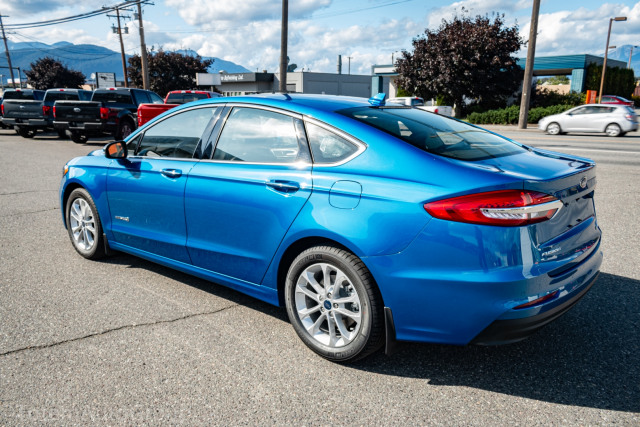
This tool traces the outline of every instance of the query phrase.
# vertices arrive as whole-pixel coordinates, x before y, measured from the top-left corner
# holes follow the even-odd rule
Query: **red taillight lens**
[[[53,115],[55,119],[56,117],[56,109],[55,104],[52,109],[53,111]]]
[[[52,107],[50,106],[43,105],[42,108],[43,114],[46,118],[47,117],[51,114],[52,110]]]
[[[521,226],[545,221],[553,217],[564,204],[553,196],[542,193],[524,190],[502,190],[493,192],[479,193],[442,200],[425,204],[424,209],[432,216],[441,219],[453,221],[485,225],[510,226]]]
[[[109,117],[110,109],[105,107],[101,107],[100,110],[100,118],[103,120],[107,120]]]
[[[4,106],[2,103],[0,106],[0,115],[2,115],[3,117],[4,113]]]
[[[515,309],[521,309],[530,307],[541,304],[555,298],[559,291],[555,291],[542,297],[521,305],[513,308]]]

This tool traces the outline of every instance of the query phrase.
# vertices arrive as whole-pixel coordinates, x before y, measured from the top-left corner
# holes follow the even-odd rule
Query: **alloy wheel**
[[[71,233],[75,244],[78,248],[84,251],[90,251],[96,243],[96,234],[94,213],[87,201],[82,198],[76,198],[71,205],[69,213],[69,221],[71,229]]]

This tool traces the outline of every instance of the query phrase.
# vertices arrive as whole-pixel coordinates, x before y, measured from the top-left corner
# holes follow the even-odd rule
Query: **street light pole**
[[[287,48],[288,26],[288,0],[282,0],[282,13],[281,36],[280,70],[280,74],[279,91],[285,93],[287,92]]]
[[[632,56],[634,47],[640,47],[638,46],[632,45],[630,51],[629,58],[627,66],[628,69],[632,68],[631,67]]]
[[[603,66],[601,77],[601,81],[600,88],[598,95],[598,103],[601,103],[602,94],[604,86],[604,82],[606,70],[609,45],[611,30],[613,21],[626,21],[628,17],[616,17],[614,18],[610,18],[609,23],[608,32],[605,50]]]

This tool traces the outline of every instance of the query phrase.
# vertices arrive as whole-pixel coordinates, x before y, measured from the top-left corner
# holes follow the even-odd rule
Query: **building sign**
[[[273,73],[235,73],[233,74],[220,74],[222,84],[223,83],[239,83],[273,81]]]
[[[196,82],[197,86],[212,86],[221,84],[221,78],[220,74],[202,73],[196,73]]]
[[[116,87],[116,78],[115,73],[104,73],[96,72],[96,88],[105,88]]]

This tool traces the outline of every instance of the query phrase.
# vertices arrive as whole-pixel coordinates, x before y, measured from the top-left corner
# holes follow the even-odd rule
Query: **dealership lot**
[[[593,158],[598,162],[597,210],[603,233],[604,262],[601,276],[591,292],[569,313],[525,342],[501,347],[464,347],[406,344],[391,358],[381,354],[348,366],[335,365],[316,356],[301,343],[281,310],[220,286],[123,254],[98,262],[87,261],[74,252],[62,223],[57,191],[64,161],[102,146],[105,141],[79,145],[47,135],[25,140],[9,130],[0,131],[0,408],[0,424],[215,424],[517,424],[640,424],[640,223],[636,217],[640,206],[640,132],[618,138],[579,135],[551,136],[535,131],[518,132],[500,127],[494,129],[526,144]]]

